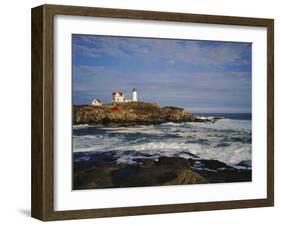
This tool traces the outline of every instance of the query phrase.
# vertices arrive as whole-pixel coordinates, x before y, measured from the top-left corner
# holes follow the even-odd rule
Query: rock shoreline
[[[199,118],[195,115],[191,113],[187,112],[182,108],[174,107],[161,107],[157,104],[140,102],[130,103],[120,105],[121,109],[120,111],[113,110],[111,104],[105,105],[100,107],[98,106],[86,105],[74,106],[73,111],[73,125],[82,124],[100,124],[105,125],[112,124],[137,125],[142,124],[146,125],[151,124],[159,124],[169,122],[179,123],[184,122],[201,122],[206,121]]]
[[[162,157],[157,161],[148,159],[144,159],[141,164],[127,164],[123,163],[119,164],[110,163],[88,164],[74,164],[73,189],[77,190],[82,189],[105,188],[137,187],[150,186],[175,185],[186,184],[198,184],[209,183],[206,179],[191,170],[189,163],[185,159],[174,157],[170,158]]]
[[[160,157],[157,159],[141,158],[139,162],[134,164],[122,163],[116,163],[113,153],[75,153],[74,160],[80,158],[80,160],[84,157],[84,161],[78,161],[73,164],[73,190],[100,188],[142,187],[147,186],[179,185],[190,184],[224,183],[231,182],[242,182],[251,181],[251,169],[237,169],[217,160],[209,160],[203,159],[197,160],[191,158],[187,159],[179,157]]]

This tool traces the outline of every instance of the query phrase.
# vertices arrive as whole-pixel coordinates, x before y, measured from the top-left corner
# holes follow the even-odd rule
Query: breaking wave
[[[165,156],[169,157],[174,156],[186,158],[211,159],[215,159],[230,164],[237,164],[242,161],[251,161],[251,120],[242,120],[222,119],[214,123],[166,123],[159,125],[143,125],[128,127],[100,127],[84,125],[82,126],[76,126],[73,130],[73,153],[86,152],[108,152],[114,155],[117,159],[118,163],[123,162],[132,163],[140,158],[149,158],[156,159],[161,156]]]

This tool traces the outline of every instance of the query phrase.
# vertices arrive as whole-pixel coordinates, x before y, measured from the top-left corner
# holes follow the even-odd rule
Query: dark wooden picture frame
[[[100,8],[52,5],[43,5],[32,9],[32,123],[32,194],[31,211],[32,217],[45,221],[54,220],[76,219],[121,216],[151,214],[169,213],[193,211],[213,210],[243,208],[274,206],[274,19],[269,19],[236,17],[203,15],[146,11]],[[224,201],[197,203],[186,203],[163,205],[145,206],[114,208],[88,209],[83,209],[64,211],[54,211],[54,152],[53,148],[54,142],[53,138],[54,130],[54,61],[54,15],[87,16],[149,20],[162,21],[188,22],[212,24],[264,27],[267,29],[267,198],[263,199],[255,199],[232,201]]]

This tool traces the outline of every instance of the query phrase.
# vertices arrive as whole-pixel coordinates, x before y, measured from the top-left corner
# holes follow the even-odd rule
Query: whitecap
[[[119,158],[118,162],[132,162],[140,156],[128,154],[121,154],[129,150],[153,156],[152,159],[156,156],[165,156],[169,157],[174,156],[182,157],[187,159],[193,157],[189,153],[193,154],[203,159],[215,159],[230,164],[237,164],[241,161],[251,159],[252,155],[251,146],[251,121],[243,120],[220,119],[215,123],[181,123],[177,124],[173,123],[166,123],[161,125],[157,125],[126,127],[105,127],[93,128],[98,131],[99,130],[104,132],[92,134],[91,130],[88,134],[73,136],[73,152],[90,152],[88,151],[98,152],[115,151],[119,153]]]
[[[74,125],[72,126],[74,130],[75,129],[87,128],[90,126],[87,124],[77,124],[79,125]]]

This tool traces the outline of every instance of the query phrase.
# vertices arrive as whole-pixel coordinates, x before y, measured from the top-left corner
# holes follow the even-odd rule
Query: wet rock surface
[[[156,161],[149,159],[144,159],[141,164],[125,164],[103,163],[99,163],[94,165],[84,164],[77,164],[74,168],[73,189],[109,188],[116,187],[129,187],[152,186],[170,185],[191,184],[196,184],[209,183],[206,179],[191,170],[189,163],[186,159],[175,157],[161,157]]]
[[[113,152],[106,152],[104,153],[75,153],[74,160],[73,177],[73,189],[113,188],[124,187],[134,187],[153,186],[172,185],[195,184],[217,183],[240,182],[251,181],[252,169],[238,169],[217,160],[189,159],[178,157],[160,157],[157,159],[151,159],[149,155],[140,157],[138,161],[134,164],[122,163],[117,163]]]

